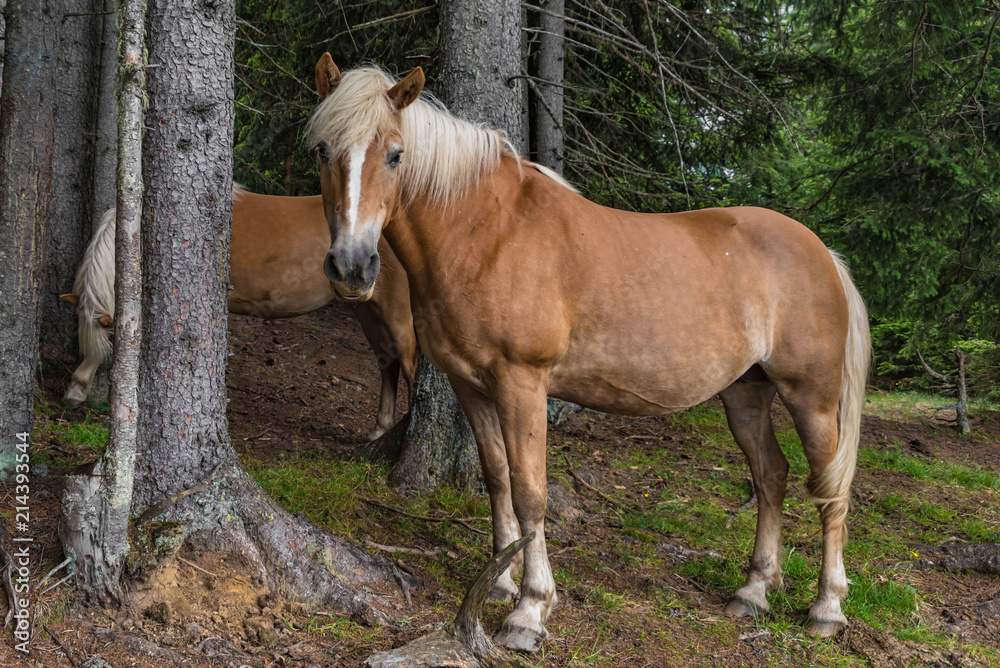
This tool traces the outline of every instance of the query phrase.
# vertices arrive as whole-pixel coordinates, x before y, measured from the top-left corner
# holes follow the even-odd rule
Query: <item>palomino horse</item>
[[[291,317],[311,312],[329,303],[336,296],[320,268],[330,241],[321,197],[286,197],[258,195],[234,187],[230,282],[232,286],[227,298],[230,313],[273,319]],[[379,437],[393,425],[399,373],[401,369],[412,392],[416,364],[416,343],[406,276],[389,245],[379,240],[378,247],[386,274],[369,301],[350,305],[378,359],[382,382],[377,422],[368,439]],[[74,407],[86,399],[98,366],[111,355],[111,323],[114,316],[114,255],[115,211],[106,212],[80,266],[72,292],[61,297],[79,310],[79,348],[84,359],[74,374],[64,400]]]
[[[398,83],[378,69],[356,69],[343,76],[326,53],[315,68],[321,102],[307,126],[319,154],[324,202],[333,241],[324,268],[339,295],[362,297],[371,294],[378,269],[376,243],[383,233],[408,275],[414,313],[434,313],[417,332],[421,351],[448,375],[474,430],[492,507],[495,551],[534,530],[537,537],[526,547],[519,601],[496,637],[508,647],[535,651],[548,634],[543,625],[556,599],[543,530],[546,501],[546,396],[553,396],[603,411],[633,415],[670,414],[720,394],[734,438],[748,459],[759,501],[756,541],[747,580],[726,609],[732,615],[760,614],[770,609],[765,595],[779,585],[780,526],[788,465],[773,433],[769,407],[776,392],[791,413],[811,469],[809,486],[823,523],[823,558],[817,600],[810,610],[810,632],[828,637],[848,623],[840,608],[848,586],[842,554],[870,351],[866,309],[843,263],[807,228],[781,214],[758,208],[717,209],[648,216],[606,208],[584,199],[549,171],[518,158],[499,133],[453,118],[439,103],[419,97],[425,80],[419,67]],[[508,571],[493,592],[503,598],[519,593]]]

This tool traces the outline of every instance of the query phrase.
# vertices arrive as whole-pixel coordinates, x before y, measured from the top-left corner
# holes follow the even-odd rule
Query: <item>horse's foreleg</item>
[[[96,355],[88,355],[73,373],[71,383],[64,397],[64,401],[70,406],[74,408],[80,405],[85,401],[90,390],[96,372],[100,365],[101,359]]]
[[[395,422],[395,412],[400,365],[398,360],[386,353],[377,356],[381,377],[380,401],[376,419],[376,425],[366,438],[370,441],[378,438],[392,428]]]
[[[780,552],[782,511],[786,488],[788,463],[775,437],[770,416],[770,407],[776,388],[769,382],[735,383],[720,394],[725,407],[729,425],[736,441],[748,460],[759,507],[754,550],[746,583],[735,592],[735,597],[726,608],[726,613],[735,616],[745,616],[766,613],[770,609],[765,595],[778,587],[781,579]]]
[[[515,516],[511,500],[510,477],[501,429],[493,401],[479,392],[456,382],[451,383],[473,430],[491,506],[493,523],[493,555],[497,554],[520,537],[519,525]],[[500,577],[490,593],[490,600],[507,601],[517,598],[518,588],[512,578],[512,572],[520,568],[524,558],[520,552],[511,562],[511,566]]]
[[[508,648],[532,652],[538,650],[549,634],[543,625],[556,601],[555,586],[547,555],[544,531],[544,523],[547,499],[546,466],[546,389],[544,374],[536,369],[507,369],[499,378],[493,395],[507,452],[513,508],[523,536],[535,531],[535,537],[524,549],[524,574],[522,579],[520,599],[515,609],[505,620],[495,640]]]

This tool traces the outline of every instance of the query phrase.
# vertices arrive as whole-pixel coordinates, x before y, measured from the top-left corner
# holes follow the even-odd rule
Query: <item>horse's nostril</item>
[[[379,261],[379,256],[377,252],[372,254],[370,258],[368,263],[367,270],[373,270],[377,265]]]
[[[337,264],[334,261],[332,255],[328,253],[325,258],[323,268],[324,268],[324,272],[327,278],[332,281],[341,282],[345,279]]]

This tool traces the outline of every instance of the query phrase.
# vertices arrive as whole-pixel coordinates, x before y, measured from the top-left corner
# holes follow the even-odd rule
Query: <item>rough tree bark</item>
[[[4,41],[5,29],[6,27],[4,14],[6,6],[6,0],[0,0],[0,96],[2,94],[4,51]]]
[[[46,0],[8,0],[4,55],[5,85],[0,96],[0,238],[3,242],[0,246],[0,479],[12,469],[16,433],[31,432],[33,423],[33,397],[39,338],[39,299],[46,263],[46,249],[51,191],[54,132],[53,64],[56,39],[52,8]]]
[[[91,236],[96,230],[103,212],[115,205],[118,134],[116,117],[118,103],[115,90],[118,73],[118,43],[116,21],[116,0],[103,0],[104,10],[102,17],[100,53],[100,77],[98,82],[96,122],[93,133],[94,141],[92,161],[93,167],[91,210],[93,214],[90,221],[81,221],[84,228],[89,228]],[[92,403],[99,403],[108,399],[110,387],[109,368],[103,364],[96,373],[87,399]]]
[[[551,168],[560,174],[563,174],[563,147],[564,137],[563,124],[564,42],[565,23],[563,19],[565,8],[565,0],[539,0],[538,5],[543,11],[537,12],[538,35],[535,62],[536,69],[532,87],[532,126],[531,139],[534,159],[541,164]]]
[[[337,609],[371,623],[383,617],[351,585],[397,593],[396,578],[410,579],[395,567],[288,514],[271,500],[240,467],[227,432],[225,377],[229,230],[231,221],[232,153],[234,112],[233,63],[235,24],[234,0],[195,3],[155,0],[148,3],[147,34],[148,59],[147,86],[149,103],[143,147],[144,194],[142,235],[143,261],[142,340],[139,377],[139,449],[132,506],[141,527],[150,518],[178,522],[191,549],[236,551],[281,595]]]
[[[138,392],[141,292],[141,251],[139,242],[142,192],[142,135],[144,71],[143,67],[145,0],[123,0],[121,5],[120,76],[117,133],[122,149],[118,156],[115,285],[116,316],[111,395],[111,425],[109,446],[89,476],[70,476],[65,480],[60,535],[65,552],[73,561],[78,580],[93,598],[106,604],[121,602],[121,577],[129,551],[128,532],[137,444]]]
[[[53,165],[52,202],[50,206],[48,257],[41,301],[42,336],[68,350],[76,352],[77,313],[57,296],[71,291],[77,269],[91,237],[92,221],[98,217],[93,200],[93,162],[98,109],[104,0],[60,0],[57,16],[58,47],[53,65],[58,73],[58,85],[54,86],[55,104],[55,154],[58,158]],[[109,131],[114,132],[113,120]]]
[[[456,116],[506,131],[511,142],[519,152],[527,149],[521,107],[522,89],[520,47],[522,34],[520,1],[512,0],[443,0],[440,5],[441,23],[441,99]],[[483,489],[477,451],[471,429],[444,374],[431,366],[421,355],[418,368],[415,392],[408,423],[382,437],[384,442],[375,445],[382,454],[400,454],[390,478],[391,484],[398,489],[428,492],[444,484],[479,492]],[[419,331],[421,317],[435,317],[414,313],[414,319]],[[397,447],[394,441],[402,435],[402,443]]]
[[[441,23],[441,97],[450,110],[460,118],[484,123],[488,126],[505,130],[515,148],[522,153],[527,151],[527,139],[523,124],[520,102],[523,97],[523,85],[520,46],[522,37],[521,4],[518,0],[444,0],[440,3]]]
[[[101,16],[99,52],[100,56],[96,119],[95,123],[93,157],[92,206],[91,233],[96,230],[103,212],[116,205],[116,171],[118,167],[118,126],[117,115],[119,102],[116,93],[116,83],[118,78],[119,50],[116,20],[118,3],[114,0],[103,0],[103,12]]]

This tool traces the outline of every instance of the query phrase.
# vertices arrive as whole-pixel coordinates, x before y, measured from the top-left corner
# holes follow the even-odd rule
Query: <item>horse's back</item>
[[[847,320],[846,301],[837,270],[824,244],[807,228],[780,213],[753,207],[723,208],[666,214],[640,214],[610,209],[591,202],[555,184],[538,184],[529,192],[515,212],[525,218],[507,230],[506,240],[487,261],[492,268],[480,295],[510,294],[503,323],[481,308],[479,332],[497,331],[510,357],[548,365],[550,390],[556,395],[613,413],[666,413],[697,404],[732,383],[755,363],[812,356],[842,357]],[[515,279],[530,274],[532,282]]]
[[[320,197],[284,197],[242,192],[234,198],[230,279],[233,289],[229,294],[229,308],[232,313],[278,318],[296,316],[319,308],[330,302],[333,295],[322,269],[323,258],[331,240]]]

